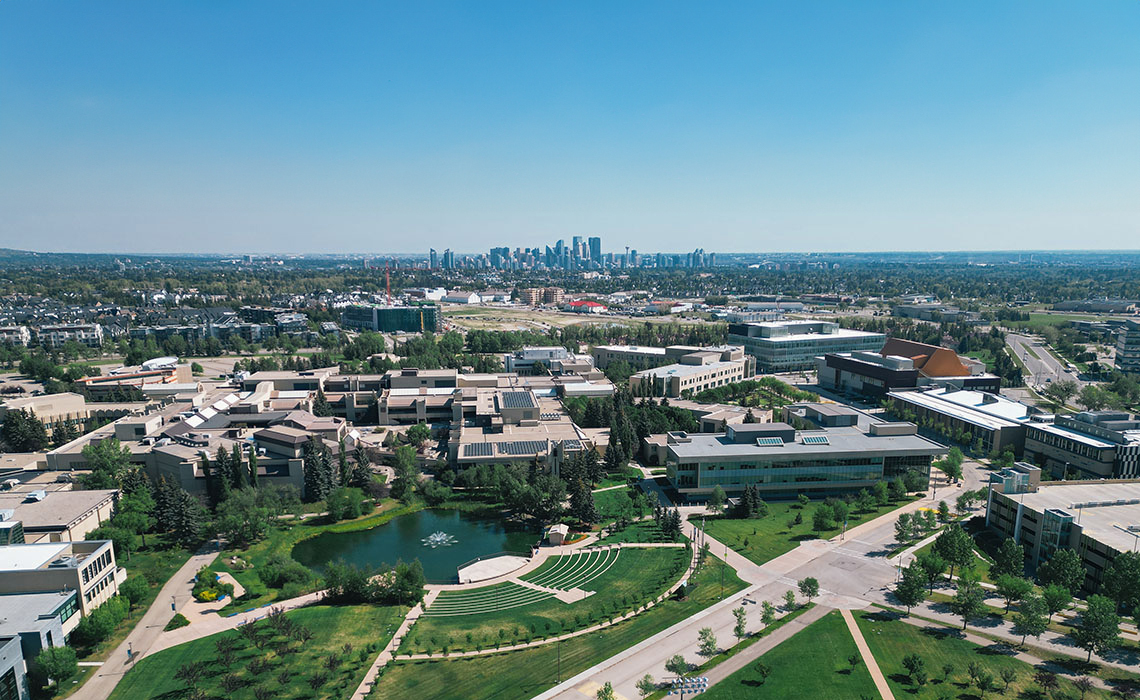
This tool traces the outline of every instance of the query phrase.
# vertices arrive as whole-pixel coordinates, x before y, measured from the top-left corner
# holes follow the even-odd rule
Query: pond
[[[434,582],[456,582],[458,566],[477,558],[505,551],[527,553],[541,536],[540,530],[449,509],[421,510],[398,517],[383,525],[371,529],[339,533],[328,532],[302,541],[293,548],[292,555],[296,560],[320,572],[330,562],[342,560],[350,564],[376,566],[420,559],[427,579]]]

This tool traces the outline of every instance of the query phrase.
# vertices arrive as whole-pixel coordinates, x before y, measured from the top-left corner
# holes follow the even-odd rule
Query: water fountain
[[[456,538],[448,534],[441,531],[437,531],[420,540],[424,545],[432,549],[439,547],[449,546],[457,542]]]

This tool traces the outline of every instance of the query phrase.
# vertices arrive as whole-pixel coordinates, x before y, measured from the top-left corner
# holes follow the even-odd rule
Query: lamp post
[[[690,697],[703,692],[708,689],[708,681],[707,677],[702,677],[688,678],[681,677],[674,679],[671,683],[670,690],[668,690],[667,695],[680,695],[680,700],[684,700],[686,693]]]

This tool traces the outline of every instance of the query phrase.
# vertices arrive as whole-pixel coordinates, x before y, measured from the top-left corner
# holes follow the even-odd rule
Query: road
[[[1027,384],[1042,389],[1050,383],[1067,379],[1083,385],[1076,371],[1067,370],[1063,361],[1057,358],[1039,338],[1012,333],[1006,333],[1006,341],[1012,350],[1028,369]]]
[[[839,609],[861,609],[882,598],[895,581],[897,570],[886,554],[895,546],[894,524],[899,513],[935,506],[939,500],[953,501],[963,490],[979,488],[986,473],[974,464],[967,464],[963,482],[955,486],[940,485],[935,494],[852,529],[842,537],[804,542],[798,548],[759,566],[715,540],[708,538],[713,554],[726,559],[749,585],[743,590],[631,648],[585,671],[557,687],[537,696],[537,700],[582,700],[592,696],[604,682],[611,682],[619,698],[639,698],[635,682],[648,673],[659,681],[672,677],[664,669],[665,661],[675,654],[681,654],[692,663],[700,661],[696,654],[698,629],[711,626],[722,647],[732,642],[735,620],[731,611],[747,599],[753,602],[747,605],[750,632],[759,629],[760,601],[767,600],[778,605],[786,591],[795,589],[797,580],[814,576],[822,587],[816,604]],[[686,517],[700,516],[704,508],[688,507],[680,509]],[[687,535],[698,536],[693,525],[686,522]]]

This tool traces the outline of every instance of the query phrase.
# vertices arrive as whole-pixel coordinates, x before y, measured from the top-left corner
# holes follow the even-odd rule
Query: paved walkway
[[[396,650],[410,629],[423,613],[423,607],[421,603],[412,608],[388,643],[373,662],[366,673],[360,684],[349,700],[365,700],[370,693],[381,671],[393,658]],[[424,602],[429,604],[438,593],[429,593]]]
[[[191,556],[171,577],[160,591],[154,601],[122,643],[114,649],[96,673],[84,683],[72,697],[76,700],[103,700],[108,697],[135,660],[152,651],[164,633],[163,629],[172,616],[171,601],[178,607],[190,600],[194,576],[201,567],[210,564],[218,556],[217,551]],[[128,649],[132,650],[134,657],[128,658]]]
[[[868,646],[853,616],[849,610],[843,609],[841,613],[845,623],[854,640],[865,665],[873,680],[882,700],[896,700],[884,676]]]

